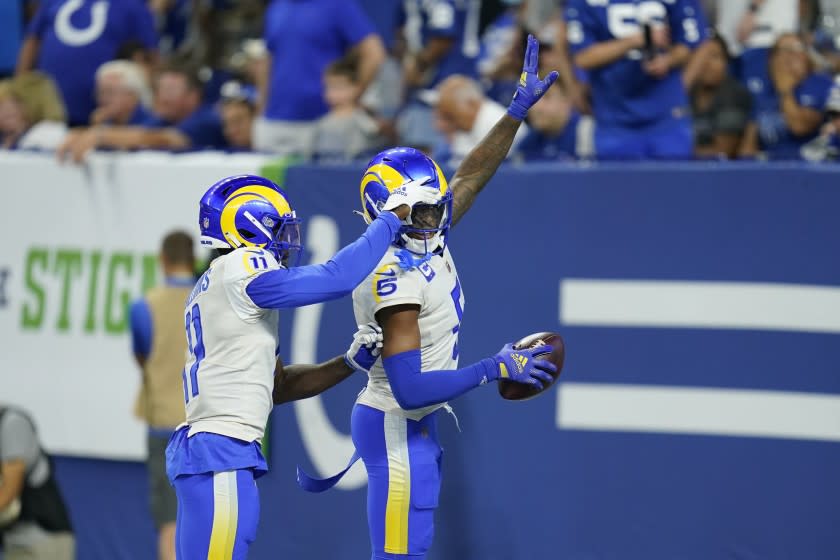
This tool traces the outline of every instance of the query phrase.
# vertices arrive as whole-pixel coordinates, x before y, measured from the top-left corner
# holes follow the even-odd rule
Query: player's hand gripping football
[[[433,187],[426,186],[426,183],[430,181],[432,177],[424,177],[418,179],[408,180],[392,192],[382,207],[382,211],[393,211],[402,221],[406,221],[410,216],[412,208],[418,204],[423,204],[432,205],[437,204],[440,198],[439,191]]]
[[[383,344],[382,330],[375,322],[371,322],[364,325],[359,325],[358,330],[354,333],[353,340],[349,349],[345,355],[345,361],[349,367],[353,369],[368,372],[380,355]]]
[[[552,373],[556,372],[556,366],[551,362],[537,358],[535,356],[552,352],[552,346],[544,345],[533,348],[516,349],[509,343],[504,346],[501,351],[494,356],[497,363],[499,379],[508,379],[515,382],[531,385],[539,389],[553,381]]]
[[[543,81],[538,76],[539,54],[539,44],[536,38],[529,34],[527,41],[523,70],[521,74],[519,84],[507,111],[509,115],[519,120],[524,120],[528,111],[544,94],[551,85],[555,82],[559,74],[555,71],[550,72]]]

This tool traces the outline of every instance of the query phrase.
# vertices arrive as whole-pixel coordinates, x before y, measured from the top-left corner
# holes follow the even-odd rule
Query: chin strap
[[[395,255],[398,260],[397,265],[403,270],[407,271],[418,267],[431,259],[433,253],[427,253],[419,257],[407,249],[401,249],[395,252]]]

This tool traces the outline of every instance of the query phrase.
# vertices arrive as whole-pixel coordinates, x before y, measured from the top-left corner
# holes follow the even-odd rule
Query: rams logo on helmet
[[[285,192],[276,184],[261,177],[250,175],[243,175],[226,178],[213,185],[202,198],[200,206],[201,243],[210,247],[217,248],[259,247],[270,251],[280,262],[286,262],[292,252],[298,253],[300,248],[299,222]]]
[[[391,194],[404,186],[405,182],[430,177],[421,187],[436,189],[440,195],[440,200],[437,205],[418,205],[414,207],[409,221],[410,225],[403,227],[394,242],[414,253],[425,254],[445,245],[452,214],[452,195],[445,177],[438,165],[430,158],[416,149],[404,147],[397,147],[381,152],[370,161],[360,184],[360,194],[363,217],[368,224],[376,218],[385,202]]]

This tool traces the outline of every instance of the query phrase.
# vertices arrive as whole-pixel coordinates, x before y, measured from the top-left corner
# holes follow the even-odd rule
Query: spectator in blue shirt
[[[802,146],[817,137],[824,120],[824,112],[832,87],[831,77],[815,73],[804,43],[796,34],[786,33],[779,37],[771,51],[769,59],[769,73],[772,87],[755,96],[753,119],[746,132],[744,155],[751,155],[762,149],[770,159],[799,159]]]
[[[23,40],[25,18],[35,8],[35,2],[31,0],[3,0],[0,4],[0,79],[10,77],[14,72],[20,47]]]
[[[598,124],[595,136],[595,149],[598,157],[603,159],[690,158],[692,154],[692,129],[687,107],[688,101],[680,70],[705,36],[706,23],[696,0],[649,0],[642,2],[631,0],[604,0],[597,2],[585,0],[568,0],[566,7],[567,33],[576,65],[588,72],[591,87],[594,115]],[[643,25],[650,29],[647,41]]]
[[[594,121],[591,116],[583,115],[574,108],[562,84],[558,82],[544,94],[543,98],[529,110],[528,118],[530,129],[528,133],[517,147],[516,152],[524,161],[558,161],[591,158],[594,154]]]
[[[202,84],[193,71],[173,66],[162,71],[156,81],[154,107],[155,116],[141,126],[97,126],[72,132],[58,150],[57,156],[62,160],[69,156],[77,163],[81,163],[90,151],[97,148],[105,148],[127,150],[146,148],[175,150],[208,149],[227,149],[227,144],[223,134],[220,116],[214,107],[202,104]]]
[[[480,50],[479,27],[480,3],[473,0],[404,0],[402,19],[406,50],[403,60],[403,79],[407,92],[408,104],[398,118],[397,127],[401,143],[428,150],[441,143],[442,139],[433,126],[433,108],[418,94],[420,90],[430,90],[435,88],[449,76],[458,75],[474,78],[478,75],[477,61]]]
[[[329,110],[322,96],[322,75],[327,66],[345,55],[352,49],[356,49],[359,57],[359,82],[362,93],[375,77],[385,57],[385,51],[381,38],[376,34],[370,21],[354,0],[273,0],[266,10],[264,18],[264,36],[270,57],[268,80],[260,80],[265,84],[261,96],[264,103],[264,114],[255,124],[254,139],[257,149],[282,154],[303,154],[310,144],[315,121]]]
[[[115,58],[118,50],[125,43],[138,40],[149,52],[157,49],[157,37],[151,12],[143,0],[44,0],[28,28],[25,41],[20,53],[17,70],[18,74],[36,68],[51,76],[56,82],[66,105],[71,126],[87,125],[95,104],[95,88],[94,77],[97,69],[104,63]]]
[[[151,91],[146,81],[146,77],[142,68],[134,62],[123,60],[114,60],[104,64],[96,71],[96,84],[97,106],[91,116],[91,124],[130,125],[143,125],[150,121],[153,117],[150,107],[152,99]]]
[[[190,32],[191,22],[195,16],[196,3],[191,0],[148,0],[148,4],[155,16],[160,38],[159,46],[162,56],[168,56],[178,51],[188,40]]]

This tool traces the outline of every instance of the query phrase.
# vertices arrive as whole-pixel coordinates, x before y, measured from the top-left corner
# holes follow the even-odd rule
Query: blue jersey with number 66
[[[420,306],[419,321],[421,340],[421,370],[455,370],[458,366],[458,335],[465,301],[454,263],[448,248],[441,252],[433,253],[429,261],[409,270],[400,269],[396,253],[402,249],[392,246],[371,275],[353,291],[354,312],[357,323],[361,325],[375,320],[376,313],[382,309],[398,305],[413,304]],[[366,390],[358,397],[357,402],[385,412],[399,414],[417,421],[446,403],[441,403],[421,409],[407,411],[402,409],[393,396],[387,376],[380,358],[371,369]]]

